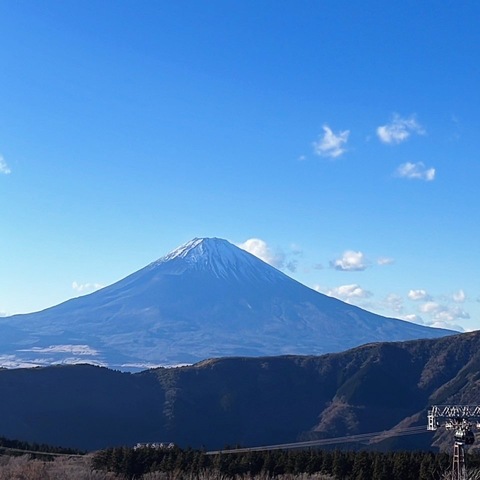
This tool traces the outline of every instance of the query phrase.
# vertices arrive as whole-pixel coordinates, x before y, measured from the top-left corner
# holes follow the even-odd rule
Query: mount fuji
[[[39,312],[0,318],[0,366],[10,367],[44,365],[63,363],[91,363],[124,370],[191,363],[213,357],[238,356],[272,356],[290,354],[319,354],[342,351],[365,343],[440,337],[458,332],[431,328],[396,319],[383,317],[319,293],[299,283],[256,257],[225,240],[214,238],[196,238],[140,270],[113,284],[91,294],[76,298]]]

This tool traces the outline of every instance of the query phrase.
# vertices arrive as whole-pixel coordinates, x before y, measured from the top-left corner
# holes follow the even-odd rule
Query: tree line
[[[451,457],[445,453],[421,452],[390,452],[327,450],[285,450],[207,455],[203,451],[177,448],[167,449],[142,448],[137,449],[123,447],[107,449],[98,452],[94,455],[92,466],[95,470],[102,470],[124,475],[128,478],[132,479],[151,472],[175,473],[194,478],[196,474],[219,474],[223,477],[260,476],[276,477],[284,475],[323,474],[341,480],[438,480],[451,467]],[[467,463],[471,468],[480,467],[480,455],[468,455]]]
[[[32,443],[24,441],[8,439],[4,437],[0,437],[0,454],[10,454],[15,455],[15,452],[11,452],[7,449],[15,449],[24,451],[35,452],[39,452],[38,455],[41,456],[41,453],[45,453],[72,454],[70,455],[79,454],[84,454],[85,452],[75,449],[55,446],[44,444]],[[17,453],[21,455],[22,451]]]

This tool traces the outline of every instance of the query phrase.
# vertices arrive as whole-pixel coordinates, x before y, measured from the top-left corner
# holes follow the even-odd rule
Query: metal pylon
[[[439,428],[443,428],[448,431],[452,431],[454,435],[454,443],[453,458],[451,480],[467,480],[467,475],[465,461],[465,445],[472,445],[475,441],[475,436],[474,432],[480,430],[480,405],[458,405],[433,405],[428,412],[428,423],[427,430],[431,431],[435,431]]]
[[[467,480],[466,470],[465,463],[465,455],[464,444],[461,442],[455,442],[454,445],[453,458],[452,471],[452,475],[451,480]]]

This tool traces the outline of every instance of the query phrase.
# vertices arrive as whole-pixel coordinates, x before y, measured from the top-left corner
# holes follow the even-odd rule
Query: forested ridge
[[[370,446],[378,450],[425,450],[451,447],[450,435],[442,429],[406,436],[396,435],[400,429],[426,427],[428,408],[432,405],[453,404],[477,404],[480,385],[480,331],[440,339],[366,345],[346,352],[315,357],[286,356],[282,357],[210,359],[191,366],[153,369],[136,374],[123,373],[89,365],[59,366],[35,369],[0,370],[0,408],[9,415],[0,416],[0,434],[33,442],[67,446],[91,451],[140,442],[172,442],[183,448],[218,450],[227,445],[261,446],[387,432],[371,439]]]

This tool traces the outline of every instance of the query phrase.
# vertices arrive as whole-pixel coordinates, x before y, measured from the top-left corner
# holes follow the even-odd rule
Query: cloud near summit
[[[235,244],[240,248],[254,255],[274,267],[281,270],[287,270],[291,272],[295,272],[298,265],[297,257],[302,254],[301,248],[293,244],[286,254],[282,249],[277,249],[274,251],[264,240],[257,238],[251,238],[242,243]]]
[[[285,260],[285,255],[282,253],[274,253],[265,241],[261,239],[257,238],[251,238],[240,244],[237,244],[238,247],[254,255],[262,260],[267,263],[277,268],[283,268]]]

